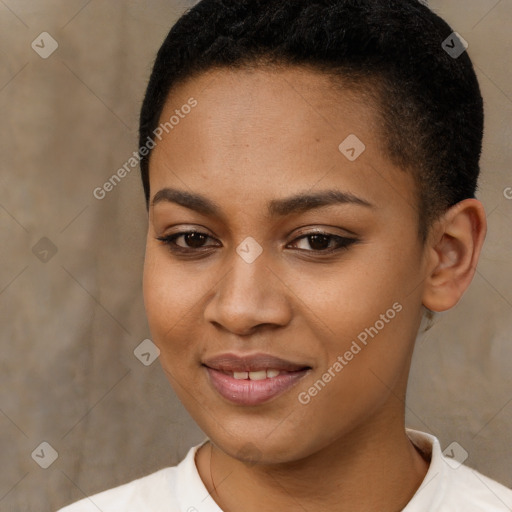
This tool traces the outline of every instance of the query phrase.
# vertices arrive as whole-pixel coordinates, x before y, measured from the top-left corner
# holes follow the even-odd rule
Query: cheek
[[[203,293],[201,286],[185,272],[183,272],[183,267],[173,262],[162,248],[148,242],[145,256],[143,279],[143,290],[146,313],[153,340],[163,353],[162,357],[167,352],[172,351],[176,352],[189,343],[190,338],[193,334],[193,328],[196,323],[190,321]]]
[[[331,269],[314,274],[303,272],[287,276],[292,285],[294,294],[301,299],[310,311],[314,312],[323,323],[335,346],[340,341],[337,334],[343,334],[343,339],[354,337],[380,320],[380,316],[389,310],[388,317],[392,317],[390,323],[395,324],[404,318],[404,311],[397,316],[393,306],[396,302],[403,306],[411,301],[421,302],[413,291],[419,282],[419,261],[413,251],[403,252],[399,255],[382,244],[373,247],[365,247],[348,255],[338,266]]]
[[[421,287],[417,287],[419,276],[419,260],[413,250],[403,251],[401,255],[391,258],[389,250],[365,250],[364,257],[356,258],[345,265],[350,271],[340,271],[317,281],[318,286],[312,294],[311,279],[297,280],[296,295],[307,297],[306,316],[311,310],[311,325],[318,324],[319,317],[322,326],[316,334],[322,341],[323,355],[321,372],[328,369],[337,361],[338,356],[343,357],[343,370],[336,372],[335,384],[329,387],[332,392],[337,391],[349,402],[366,394],[376,394],[370,400],[376,399],[379,393],[394,386],[410,356],[421,313]],[[355,394],[345,394],[346,389],[357,390]]]

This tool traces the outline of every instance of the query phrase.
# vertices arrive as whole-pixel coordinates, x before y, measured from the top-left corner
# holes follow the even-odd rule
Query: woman
[[[512,491],[463,465],[463,448],[456,443],[445,457],[435,436],[404,428],[405,397],[412,351],[423,314],[448,310],[458,302],[472,279],[487,229],[483,205],[475,198],[482,138],[483,108],[478,83],[463,40],[442,20],[417,0],[230,1],[203,0],[179,19],[160,48],[141,111],[139,155],[149,220],[144,276],[144,298],[150,328],[165,374],[184,405],[207,436],[180,464],[68,506],[63,511],[260,511],[300,509],[311,511],[504,511],[512,508]]]

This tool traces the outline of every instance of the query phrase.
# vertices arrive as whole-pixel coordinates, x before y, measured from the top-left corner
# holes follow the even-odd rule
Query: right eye
[[[209,238],[214,239],[207,234],[197,231],[185,231],[162,237],[157,237],[155,238],[167,246],[172,252],[181,253],[186,253],[188,254],[196,252],[200,249],[208,248],[213,246],[205,246],[204,243]],[[178,244],[177,241],[182,238],[185,245]]]

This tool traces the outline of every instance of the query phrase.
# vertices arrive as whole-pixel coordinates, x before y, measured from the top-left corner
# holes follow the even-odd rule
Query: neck
[[[242,509],[246,512],[273,512],[277,509],[294,509],[299,507],[312,512],[365,512],[377,510],[384,512],[402,510],[410,500],[420,485],[428,469],[428,464],[414,447],[406,435],[402,416],[398,413],[385,417],[376,417],[366,423],[364,428],[359,428],[335,440],[323,449],[303,459],[279,465],[257,464],[249,465],[230,456],[209,443],[202,446],[195,457],[198,471],[210,494],[224,512],[231,512]]]

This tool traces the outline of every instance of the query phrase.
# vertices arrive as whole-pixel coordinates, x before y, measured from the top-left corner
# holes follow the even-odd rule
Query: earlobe
[[[467,199],[458,203],[446,211],[437,224],[437,228],[431,242],[429,267],[425,282],[423,298],[423,305],[433,311],[444,311],[456,305],[468,287],[474,275],[483,243],[485,238],[487,226],[485,213],[482,203],[475,199]]]

